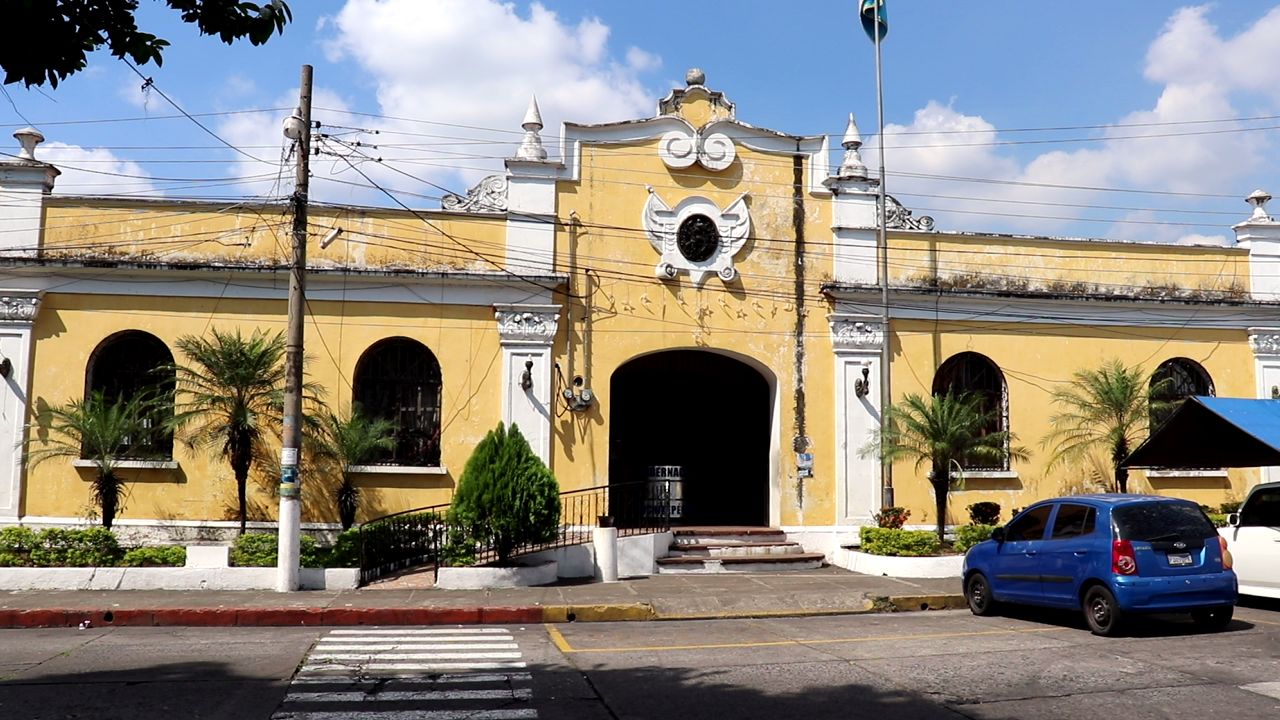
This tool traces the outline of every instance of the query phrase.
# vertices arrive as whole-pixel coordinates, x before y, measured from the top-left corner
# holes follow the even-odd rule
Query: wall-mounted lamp
[[[572,387],[565,388],[562,392],[562,396],[570,410],[576,412],[582,412],[588,409],[594,400],[594,392],[588,388],[584,387],[585,383],[584,378],[579,375],[573,378]]]
[[[302,135],[305,128],[305,124],[301,116],[301,108],[294,111],[291,115],[284,120],[282,130],[285,137],[291,140],[298,140]]]
[[[868,365],[864,364],[862,368],[862,378],[855,380],[854,387],[855,397],[862,398],[868,395],[870,390],[869,377],[870,369]]]
[[[525,362],[525,368],[522,374],[521,373],[520,384],[521,388],[525,390],[530,390],[533,386],[532,370],[534,363],[531,359]]]
[[[1280,386],[1274,385],[1270,388],[1271,399],[1280,399]]]
[[[0,378],[8,379],[11,376],[13,368],[11,360],[7,357],[2,358],[4,359],[0,359]]]

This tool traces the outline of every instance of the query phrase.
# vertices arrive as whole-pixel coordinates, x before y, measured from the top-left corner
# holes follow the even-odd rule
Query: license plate
[[[1192,556],[1188,553],[1168,553],[1168,561],[1171,566],[1185,566],[1193,564]]]

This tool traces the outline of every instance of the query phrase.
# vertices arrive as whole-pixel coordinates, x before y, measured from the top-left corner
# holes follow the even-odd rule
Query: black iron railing
[[[670,527],[672,515],[672,480],[649,480],[565,492],[560,494],[560,525],[555,537],[548,541],[518,545],[511,553],[513,557],[553,549],[592,542],[594,528],[604,525],[616,526],[620,537],[667,531]],[[459,547],[458,538],[450,538],[447,520],[449,505],[437,505],[405,511],[366,522],[360,526],[361,583],[365,584],[379,577],[414,566],[433,565],[433,573],[443,562],[456,559],[478,564],[490,563],[498,559],[496,549],[489,547]]]

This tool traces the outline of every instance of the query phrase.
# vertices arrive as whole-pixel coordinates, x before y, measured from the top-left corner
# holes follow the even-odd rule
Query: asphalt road
[[[1075,614],[1026,612],[1004,617],[976,618],[963,611],[778,619],[575,624],[494,628],[487,637],[409,629],[369,635],[367,629],[289,628],[123,628],[0,631],[0,719],[208,718],[430,720],[705,718],[901,719],[924,718],[1232,718],[1280,718],[1280,603],[1240,608],[1227,632],[1203,635],[1181,619],[1158,619],[1140,624],[1128,638],[1107,639],[1091,636]]]

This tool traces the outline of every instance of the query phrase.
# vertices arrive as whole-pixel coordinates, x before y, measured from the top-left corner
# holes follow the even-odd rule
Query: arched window
[[[980,408],[989,418],[983,433],[1004,431],[1008,429],[1008,411],[1007,394],[1003,375],[997,365],[988,358],[976,352],[962,352],[946,360],[935,374],[932,390],[934,395],[969,393],[981,397]],[[981,466],[965,461],[960,462],[966,470],[1008,470],[1008,459],[1007,454],[999,467]]]
[[[1149,388],[1149,412],[1150,428],[1153,432],[1170,417],[1183,399],[1192,396],[1213,396],[1215,392],[1211,378],[1200,364],[1187,358],[1173,358],[1162,363],[1152,375]]]
[[[399,337],[381,340],[368,349],[357,363],[353,385],[353,403],[367,417],[388,419],[396,424],[396,446],[390,450],[381,451],[375,462],[382,464],[413,466],[438,466],[440,462],[441,387],[442,383],[440,366],[436,358],[426,346],[412,339]]]
[[[90,356],[86,372],[86,397],[94,392],[101,392],[108,402],[120,399],[128,400],[146,392],[156,392],[161,400],[151,416],[144,419],[145,434],[137,438],[132,438],[124,452],[124,457],[136,459],[172,459],[173,433],[165,427],[165,421],[172,416],[175,379],[172,354],[162,340],[144,331],[129,330],[117,333],[103,340]]]

